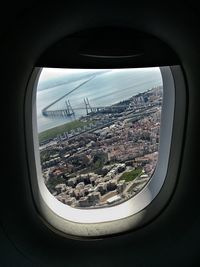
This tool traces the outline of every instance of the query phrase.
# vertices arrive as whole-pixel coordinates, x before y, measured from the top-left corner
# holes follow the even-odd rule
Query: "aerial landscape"
[[[84,111],[83,115],[76,117],[76,106],[72,105],[68,98],[68,93],[63,97],[65,105],[53,110],[49,108],[60,101],[62,97],[57,98],[54,102],[47,105],[41,111],[45,117],[49,117],[54,120],[58,117],[71,117],[71,120],[63,124],[38,133],[41,167],[44,182],[50,193],[59,201],[74,208],[86,209],[102,208],[117,205],[129,199],[141,191],[151,178],[157,164],[160,133],[160,128],[162,101],[163,95],[162,85],[157,85],[138,93],[132,94],[129,98],[121,99],[113,104],[107,105],[93,105],[87,96],[82,99],[83,104],[82,108]],[[81,81],[77,87],[92,79],[92,75],[91,77]]]

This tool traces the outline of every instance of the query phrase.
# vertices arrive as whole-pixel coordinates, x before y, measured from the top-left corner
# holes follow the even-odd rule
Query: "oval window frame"
[[[178,163],[180,160],[182,145],[185,119],[186,101],[186,89],[183,76],[182,71],[180,66],[173,66],[169,67],[160,67],[163,83],[163,100],[161,120],[159,154],[157,166],[150,180],[140,192],[130,199],[116,206],[98,209],[83,210],[79,209],[75,209],[60,202],[53,197],[46,187],[42,179],[39,150],[36,111],[36,93],[38,80],[41,72],[41,68],[35,68],[32,73],[27,89],[27,93],[25,101],[25,113],[26,135],[28,157],[32,189],[33,195],[38,212],[45,224],[53,230],[63,235],[85,238],[97,238],[117,234],[135,229],[145,224],[151,220],[162,210],[169,200],[172,195],[177,179],[178,169],[178,164],[173,164],[174,160]]]

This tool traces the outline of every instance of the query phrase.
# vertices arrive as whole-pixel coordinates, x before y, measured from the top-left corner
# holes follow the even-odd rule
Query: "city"
[[[87,115],[81,117],[78,121],[80,126],[48,139],[40,141],[40,152],[42,172],[45,184],[52,195],[61,202],[74,208],[85,208],[90,209],[106,207],[119,204],[129,199],[138,193],[147,184],[155,169],[158,158],[159,137],[160,129],[162,99],[163,95],[162,87],[158,86],[136,95],[109,107],[96,109],[95,110],[90,107],[88,99],[85,100]]]

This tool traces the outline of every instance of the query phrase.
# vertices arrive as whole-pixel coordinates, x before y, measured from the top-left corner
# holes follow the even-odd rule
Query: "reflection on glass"
[[[37,89],[37,115],[40,156],[41,160],[41,166],[44,182],[51,193],[61,202],[74,208],[100,208],[120,204],[136,194],[146,185],[155,169],[158,157],[159,136],[162,100],[163,95],[161,74],[159,68],[100,70],[44,69],[40,77]]]

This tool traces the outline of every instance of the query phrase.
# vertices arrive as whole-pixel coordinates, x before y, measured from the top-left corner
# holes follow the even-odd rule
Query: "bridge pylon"
[[[87,97],[85,98],[84,99],[84,100],[86,111],[87,116],[91,111],[92,113],[93,110],[91,106]],[[88,111],[90,110],[90,112]]]
[[[65,101],[66,107],[66,114],[67,116],[75,114],[74,113],[74,111],[69,100],[67,100]]]

